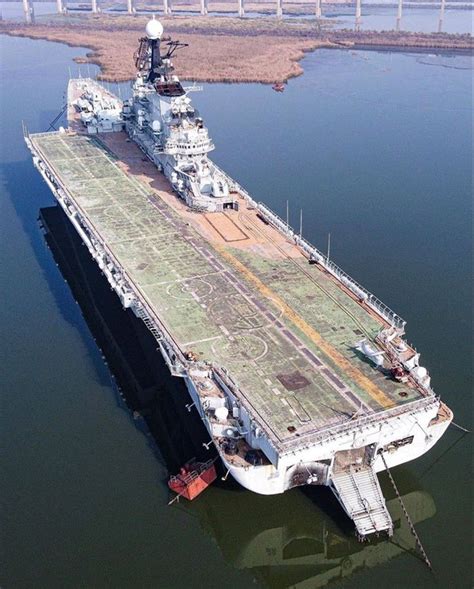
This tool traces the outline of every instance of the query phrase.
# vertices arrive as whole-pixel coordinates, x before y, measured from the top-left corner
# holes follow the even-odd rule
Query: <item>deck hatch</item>
[[[294,391],[302,389],[308,386],[310,382],[306,377],[297,371],[287,374],[280,374],[275,376],[288,391]]]

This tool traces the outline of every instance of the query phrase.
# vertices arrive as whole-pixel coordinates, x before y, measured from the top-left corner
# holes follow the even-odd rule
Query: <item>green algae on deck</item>
[[[386,409],[348,373],[287,317],[244,276],[235,271],[223,255],[158,197],[155,205],[150,199],[152,190],[119,168],[108,151],[99,140],[86,136],[55,133],[30,136],[99,238],[105,243],[183,351],[192,350],[199,358],[227,368],[259,416],[280,441],[286,441],[297,435],[308,434],[324,427],[344,423],[364,404],[369,412]],[[368,364],[354,349],[354,344],[365,335],[372,340],[381,327],[379,323],[317,268],[308,270],[289,260],[269,260],[227,247],[226,252],[244,263],[258,279],[265,282],[340,354],[388,398],[392,406],[403,404],[420,396],[418,391],[394,382]],[[304,353],[304,349],[321,359],[327,369],[325,376]],[[398,395],[403,389],[409,393],[404,399]]]

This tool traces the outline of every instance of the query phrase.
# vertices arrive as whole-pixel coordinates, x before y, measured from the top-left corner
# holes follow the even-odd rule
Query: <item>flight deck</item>
[[[347,423],[356,416],[373,415],[423,398],[423,391],[413,382],[396,382],[386,371],[378,369],[356,348],[357,342],[365,338],[370,344],[387,324],[317,264],[309,264],[308,259],[298,248],[261,217],[252,205],[236,194],[237,210],[203,215],[188,210],[156,168],[123,132],[92,137],[68,132],[29,135],[30,141],[93,230],[95,238],[105,244],[148,306],[152,309],[185,357],[225,368],[274,440],[284,446],[320,429]]]

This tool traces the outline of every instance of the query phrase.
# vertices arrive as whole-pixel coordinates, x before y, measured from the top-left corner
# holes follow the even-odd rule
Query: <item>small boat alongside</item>
[[[214,460],[210,460],[205,462],[198,462],[193,460],[182,466],[178,475],[172,475],[168,482],[168,487],[178,495],[171,501],[175,501],[180,497],[184,497],[190,501],[194,499],[213,483],[217,476]]]

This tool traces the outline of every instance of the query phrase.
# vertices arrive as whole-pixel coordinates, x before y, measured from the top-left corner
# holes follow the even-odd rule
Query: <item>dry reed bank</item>
[[[174,16],[160,18],[164,23],[166,33],[188,44],[189,48],[178,52],[174,61],[178,73],[184,79],[200,81],[231,82],[258,82],[267,83],[282,82],[303,72],[299,62],[305,53],[320,47],[352,47],[363,46],[441,49],[473,51],[473,36],[441,34],[425,35],[416,33],[335,31],[319,27],[317,21],[283,21],[275,19],[243,19],[228,17]],[[0,33],[61,42],[71,45],[92,48],[91,53],[77,61],[95,63],[101,67],[101,78],[110,81],[125,81],[133,78],[135,73],[133,55],[148,18],[143,16],[133,18],[127,15],[122,16],[81,14],[64,16],[42,17],[34,26],[4,21],[0,23]]]

